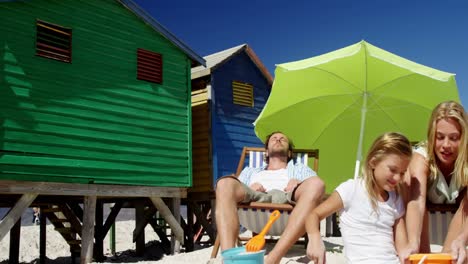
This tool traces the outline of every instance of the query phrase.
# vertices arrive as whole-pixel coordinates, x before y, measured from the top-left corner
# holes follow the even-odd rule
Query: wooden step
[[[70,240],[66,241],[69,245],[80,245],[81,244],[81,240]]]
[[[54,229],[59,232],[63,234],[67,234],[76,233],[69,227],[55,227]]]
[[[70,251],[76,253],[80,254],[81,252],[81,247],[78,245],[70,245]]]
[[[57,207],[53,207],[55,208],[44,208],[40,211],[43,213],[50,213],[61,212],[61,209]]]
[[[53,220],[49,219],[52,223],[67,223],[70,221],[67,219],[51,219]]]

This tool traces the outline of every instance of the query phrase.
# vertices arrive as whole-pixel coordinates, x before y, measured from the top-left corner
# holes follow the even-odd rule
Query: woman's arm
[[[426,159],[418,153],[414,153],[407,172],[405,180],[406,185],[408,186],[406,216],[406,225],[411,228],[407,228],[408,242],[408,246],[412,249],[413,253],[419,252],[422,229],[426,206],[427,181],[430,170]]]
[[[307,246],[307,256],[316,264],[321,264],[325,263],[325,247],[321,238],[319,228],[319,224],[321,220],[325,218],[343,208],[343,203],[338,193],[335,190],[327,200],[323,202],[310,213],[306,220],[305,225],[306,230],[308,234],[309,242]]]
[[[457,211],[451,221],[445,242],[444,243],[443,252],[447,252],[451,251],[453,258],[457,260],[456,264],[457,263],[463,263],[467,260],[466,249],[467,244],[468,240],[468,226],[467,222],[468,208],[468,197],[466,191]]]

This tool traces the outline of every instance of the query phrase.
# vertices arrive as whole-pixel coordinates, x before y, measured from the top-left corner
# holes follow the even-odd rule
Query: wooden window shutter
[[[71,62],[72,58],[72,29],[64,27],[46,22],[45,21],[37,20],[36,23],[36,55],[56,60],[67,62]]]
[[[163,80],[163,67],[162,63],[163,63],[161,54],[142,49],[138,48],[137,51],[137,79],[151,82],[155,83],[162,84]]]
[[[232,83],[233,95],[233,103],[239,105],[245,106],[252,107],[254,106],[253,93],[253,86],[250,84],[237,81],[233,81]]]

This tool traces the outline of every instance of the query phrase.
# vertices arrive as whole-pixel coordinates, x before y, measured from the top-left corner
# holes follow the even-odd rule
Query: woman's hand
[[[451,245],[452,259],[453,257],[452,263],[461,264],[466,262],[467,260],[466,247],[466,240],[462,238],[463,234],[456,239],[452,241]]]
[[[309,244],[308,242],[306,253],[307,253],[307,257],[316,264],[325,264],[326,262],[326,252],[325,247],[319,232],[318,232],[314,234],[309,234]]]

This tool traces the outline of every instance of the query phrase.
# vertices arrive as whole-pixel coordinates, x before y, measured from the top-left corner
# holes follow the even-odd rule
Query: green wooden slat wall
[[[189,187],[192,183],[191,171],[190,112],[190,61],[186,54],[166,39],[116,0],[68,0],[52,1],[32,0],[28,1],[0,3],[0,179],[86,183],[103,183],[160,186]],[[72,29],[72,63],[66,63],[41,57],[35,55],[36,19],[38,19]],[[156,84],[136,79],[136,55],[137,47],[163,54],[163,84]]]

